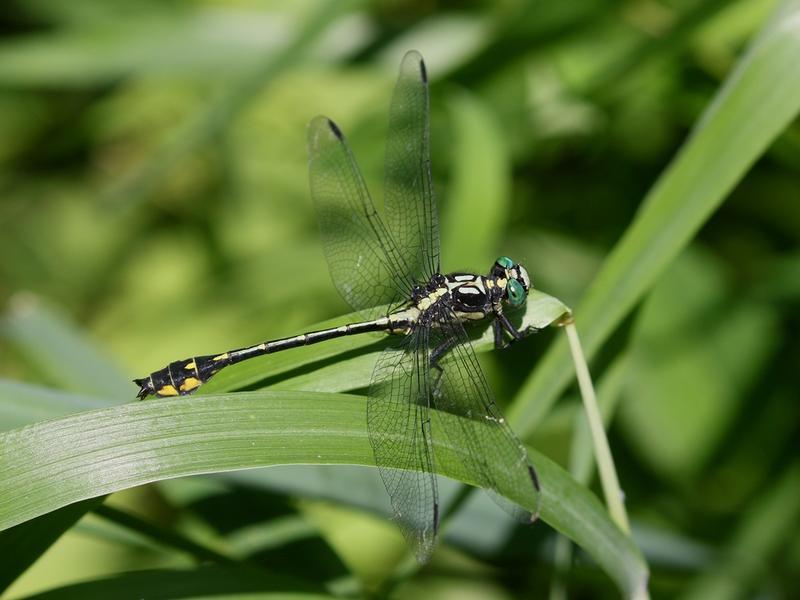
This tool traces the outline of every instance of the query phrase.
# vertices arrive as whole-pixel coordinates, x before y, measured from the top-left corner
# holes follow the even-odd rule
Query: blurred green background
[[[571,2],[357,2],[9,0],[0,14],[0,293],[4,308],[1,377],[89,396],[89,387],[70,365],[54,360],[60,343],[103,358],[109,370],[93,374],[119,403],[132,399],[136,388],[119,384],[184,356],[209,353],[289,334],[348,311],[329,280],[307,186],[305,126],[318,113],[334,118],[347,134],[374,196],[379,199],[389,98],[400,59],[408,48],[422,51],[431,77],[432,161],[441,215],[443,268],[487,271],[497,254],[508,254],[526,265],[537,287],[575,307],[699,118],[777,3],[760,0],[575,0]],[[638,544],[649,564],[653,597],[781,598],[795,595],[800,571],[800,489],[798,375],[800,275],[800,125],[795,118],[779,135],[598,351],[591,367],[611,419],[609,436]],[[236,539],[276,572],[317,582],[344,581],[340,594],[375,585],[393,571],[379,548],[397,535],[382,519],[296,493],[253,491],[244,479],[179,481],[116,494],[109,504],[211,544]],[[619,596],[610,579],[579,551],[567,562],[554,563],[554,532],[542,523],[532,529],[447,544],[442,557],[392,590],[400,597],[474,598]],[[75,526],[11,588],[9,597],[126,571],[191,565],[190,560],[94,515]],[[480,357],[501,404],[510,404],[558,332],[544,332],[506,351]],[[525,437],[534,446],[568,468],[579,404],[572,390]],[[3,395],[24,403],[24,387],[4,388]],[[296,467],[284,477],[303,478]]]

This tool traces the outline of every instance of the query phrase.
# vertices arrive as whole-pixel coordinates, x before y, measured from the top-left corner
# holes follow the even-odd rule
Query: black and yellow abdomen
[[[166,367],[152,373],[147,377],[133,380],[140,388],[137,396],[142,399],[151,394],[161,397],[179,396],[190,394],[223,368],[254,357],[320,342],[344,336],[368,332],[383,331],[390,333],[408,333],[412,322],[417,318],[419,310],[409,308],[389,316],[370,321],[358,322],[271,341],[214,355],[200,356],[172,362]]]
[[[195,357],[172,362],[166,367],[152,373],[147,377],[133,381],[141,387],[137,396],[142,399],[151,394],[161,397],[166,397],[190,394],[207,381],[222,368],[230,364],[230,358],[228,352],[218,355],[212,355]]]

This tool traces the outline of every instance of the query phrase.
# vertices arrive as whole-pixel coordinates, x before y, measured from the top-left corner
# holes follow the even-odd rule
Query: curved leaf
[[[163,479],[189,475],[283,464],[352,464],[372,466],[374,461],[367,437],[363,397],[338,394],[264,391],[258,392],[128,404],[44,422],[0,434],[0,454],[4,467],[0,475],[0,530],[12,526],[80,500]],[[530,454],[542,480],[542,519],[586,549],[628,595],[643,586],[648,575],[643,559],[631,541],[610,521],[600,501],[553,462],[532,450]],[[458,454],[466,450],[436,440],[437,472],[448,477],[470,483]],[[526,489],[502,489],[502,494],[533,509]],[[445,413],[441,417],[446,422],[459,418]]]

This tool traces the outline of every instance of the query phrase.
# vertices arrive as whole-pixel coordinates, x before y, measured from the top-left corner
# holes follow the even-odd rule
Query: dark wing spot
[[[528,465],[529,475],[536,490],[539,491],[541,490],[539,481],[538,476],[536,472],[532,466]]]
[[[344,137],[340,129],[339,128],[332,120],[328,119],[328,124],[333,134],[341,141]]]
[[[428,80],[426,65],[425,66],[424,60],[420,60],[420,70],[422,81],[427,84]]]

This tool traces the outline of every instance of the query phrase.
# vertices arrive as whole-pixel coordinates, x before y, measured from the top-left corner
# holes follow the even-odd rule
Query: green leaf
[[[443,265],[445,271],[461,269],[488,269],[487,260],[499,251],[501,234],[507,217],[511,183],[511,169],[508,152],[502,133],[492,117],[491,109],[478,98],[465,91],[461,91],[453,96],[449,104],[453,122],[452,173],[447,202],[443,206],[441,222],[442,256],[444,261],[459,261]]]
[[[0,532],[0,548],[13,548],[14,552],[6,552],[0,562],[0,593],[12,583],[44,554],[46,550],[83,517],[85,513],[102,504],[106,496],[96,496],[58,509]]]
[[[242,600],[249,598],[256,599],[313,600],[333,597],[322,590],[292,578],[247,566],[230,567],[204,567],[188,570],[147,570],[116,575],[105,578],[65,586],[30,596],[26,600],[68,600],[94,598],[112,598],[120,600],[137,600],[144,598],[151,600],[164,600],[182,598],[213,598],[217,600],[231,599]]]
[[[127,384],[115,365],[103,356],[78,328],[62,315],[48,308],[29,296],[17,296],[2,322],[2,333],[26,358],[52,381],[82,394],[73,394],[15,382],[0,381],[0,430],[41,419],[59,416],[71,412],[116,403],[115,398],[124,397]],[[0,589],[4,589],[18,577],[89,510],[103,501],[103,496],[63,508],[0,534],[0,547],[12,547],[16,549],[12,560],[3,561],[0,567]],[[0,451],[0,464],[6,465],[4,452]]]
[[[0,434],[0,454],[5,464],[0,476],[0,528],[7,528],[80,500],[167,478],[281,464],[352,464],[373,466],[374,460],[367,437],[364,398],[349,395],[270,391],[128,404],[36,424]],[[597,498],[546,457],[531,450],[542,484],[541,518],[585,549],[628,595],[645,584],[648,570],[633,543],[612,523]],[[473,484],[458,455],[466,450],[435,439],[437,472],[448,477]],[[531,509],[534,502],[527,489],[501,489],[502,495]],[[454,415],[444,414],[440,418],[457,428]],[[489,465],[500,470],[506,465]]]
[[[235,563],[233,559],[193,540],[176,531],[161,526],[128,512],[105,505],[99,505],[93,509],[93,513],[104,519],[121,527],[145,537],[157,544],[187,553],[199,561],[207,561],[225,565]]]
[[[75,394],[10,380],[0,379],[0,430],[7,430],[26,425],[41,420],[62,416],[80,411],[107,406],[107,401],[96,397]]]
[[[677,478],[696,475],[703,468],[737,416],[746,391],[750,389],[774,350],[776,321],[774,313],[767,307],[742,298],[739,288],[729,291],[718,264],[709,257],[695,251],[683,254],[654,289],[641,309],[631,341],[629,380],[625,388],[620,417],[623,430],[641,458],[647,461],[660,473]]]
[[[797,68],[797,59],[800,54],[800,1],[785,2],[738,63],[714,98],[682,149],[648,194],[634,220],[608,257],[575,313],[576,321],[587,356],[591,357],[664,272],[667,266],[690,241],[769,144],[791,123],[800,110],[800,72]],[[524,385],[508,415],[522,436],[530,434],[548,412],[573,375],[566,340],[558,340],[541,360],[537,369]]]
[[[81,87],[105,85],[133,76],[144,77],[158,76],[183,79],[193,78],[230,77],[257,67],[261,57],[280,54],[308,11],[301,5],[286,5],[285,10],[251,8],[243,6],[182,7],[187,10],[162,10],[152,4],[143,10],[133,11],[123,17],[113,13],[87,25],[87,14],[78,19],[74,26],[38,33],[7,38],[0,45],[0,82],[6,87]],[[329,38],[318,51],[328,57],[342,52]],[[101,7],[93,7],[91,14],[95,17]]]
[[[732,600],[752,595],[753,591],[761,588],[765,574],[783,545],[796,541],[796,535],[800,521],[800,465],[795,461],[779,478],[775,478],[759,497],[750,503],[750,507],[736,528],[728,545],[728,549],[716,564],[702,571],[682,598],[686,600]]]
[[[127,397],[129,390],[126,377],[120,372],[119,368],[97,349],[76,326],[61,314],[40,302],[33,296],[16,296],[8,312],[0,322],[0,332],[49,381],[67,390],[83,394],[121,399]]]
[[[174,168],[178,164],[195,150],[213,142],[228,127],[234,119],[258,94],[269,83],[299,60],[348,6],[350,2],[326,2],[317,5],[303,21],[291,37],[280,49],[263,57],[256,65],[224,88],[222,92],[177,127],[151,156],[143,162],[110,193],[110,203],[119,208],[126,208],[145,199]]]

